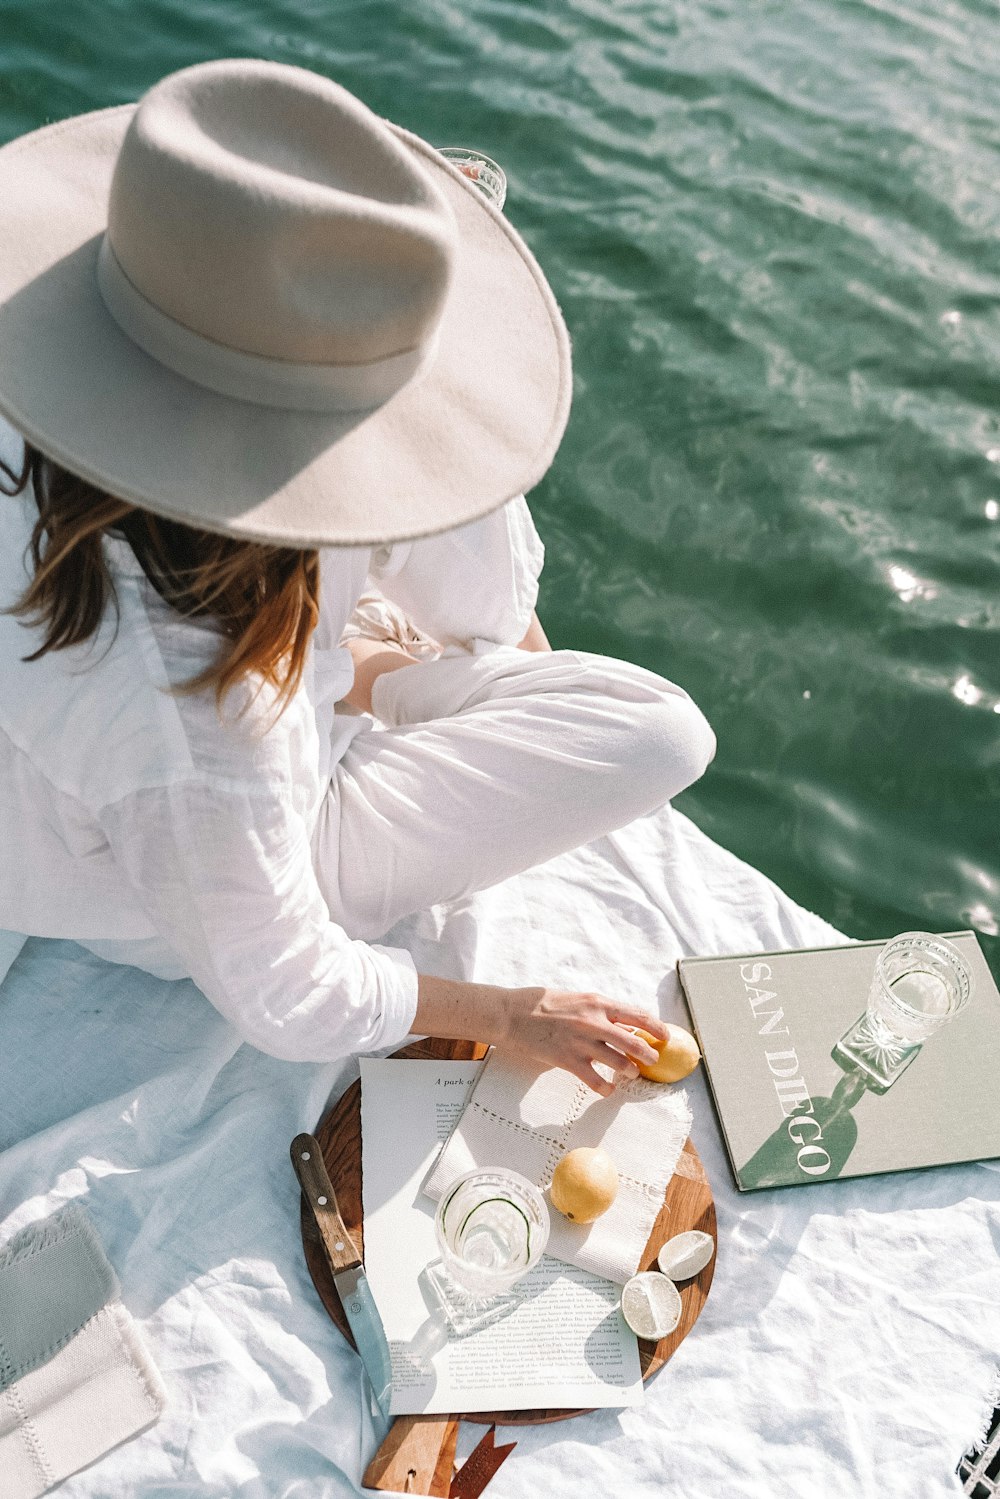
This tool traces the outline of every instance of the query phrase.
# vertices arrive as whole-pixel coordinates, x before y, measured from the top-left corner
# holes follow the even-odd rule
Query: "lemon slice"
[[[622,1289],[621,1309],[627,1324],[639,1338],[655,1341],[667,1335],[678,1326],[682,1310],[681,1297],[673,1281],[657,1272],[646,1271],[633,1276]]]
[[[699,1230],[691,1230],[672,1237],[660,1249],[657,1260],[660,1271],[674,1282],[692,1278],[701,1272],[713,1257],[715,1250],[714,1242],[711,1236]]]

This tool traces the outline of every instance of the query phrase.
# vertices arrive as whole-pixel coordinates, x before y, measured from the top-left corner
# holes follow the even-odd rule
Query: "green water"
[[[513,0],[320,3],[316,0],[5,1],[0,12],[0,135],[5,139],[62,116],[133,99],[165,72],[216,55],[262,56],[327,72],[382,113],[438,144],[476,145],[504,164],[510,184],[507,212],[546,267],[575,339],[575,405],[556,465],[530,498],[548,553],[540,610],[553,641],[624,655],[669,675],[691,690],[719,733],[718,760],[680,805],[707,831],[855,937],[877,937],[912,927],[976,927],[996,969],[1000,963],[1000,134],[997,10],[992,0],[860,3],[856,0],[555,1],[544,7]]]

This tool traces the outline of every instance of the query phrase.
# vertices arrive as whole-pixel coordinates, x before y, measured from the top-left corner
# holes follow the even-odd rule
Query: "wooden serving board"
[[[361,1081],[353,1083],[315,1131],[346,1228],[363,1256]],[[695,1147],[688,1138],[652,1230],[639,1269],[655,1268],[657,1253],[666,1239],[691,1228],[708,1232],[717,1243],[716,1215],[712,1192]],[[678,1286],[682,1302],[682,1316],[676,1330],[657,1343],[638,1340],[643,1381],[657,1372],[671,1357],[696,1322],[709,1292],[715,1268],[715,1256],[698,1276]],[[312,1215],[303,1198],[300,1226],[307,1266],[321,1300],[345,1339],[354,1344]],[[459,1418],[481,1424],[520,1425],[559,1421],[589,1412],[581,1410],[539,1409],[461,1414],[452,1417],[451,1452]],[[406,1047],[393,1055],[401,1059],[478,1060],[486,1055],[486,1045],[429,1038]],[[426,1421],[429,1435],[449,1417],[399,1417],[382,1450],[389,1449],[395,1430]],[[432,1487],[410,1487],[413,1493],[448,1493],[440,1470]]]

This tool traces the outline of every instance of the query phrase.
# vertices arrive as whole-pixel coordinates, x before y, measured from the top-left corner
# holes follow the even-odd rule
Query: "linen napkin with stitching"
[[[156,1421],[166,1406],[166,1390],[119,1295],[119,1283],[90,1222],[73,1204],[19,1232],[0,1253],[0,1465],[3,1499],[33,1499]]]
[[[504,1165],[523,1174],[544,1192],[560,1157],[570,1148],[601,1146],[611,1157],[619,1172],[619,1190],[613,1205],[591,1225],[577,1225],[553,1211],[547,1253],[622,1285],[636,1272],[691,1127],[691,1111],[685,1091],[640,1079],[619,1084],[607,1100],[562,1069],[546,1069],[494,1051],[489,1054],[464,1109],[423,1184],[423,1192],[438,1200],[459,1176],[479,1167]]]

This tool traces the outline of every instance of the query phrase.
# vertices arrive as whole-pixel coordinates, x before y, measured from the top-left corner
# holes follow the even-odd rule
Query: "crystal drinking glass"
[[[923,932],[907,932],[889,941],[878,954],[866,1011],[838,1041],[833,1052],[847,1058],[853,1066],[869,1074],[881,1092],[893,1084],[918,1053],[924,1043],[960,1012],[969,1001],[972,985],[969,967],[960,952],[944,938]]]
[[[489,200],[499,209],[503,210],[507,189],[507,180],[502,168],[490,158],[472,149],[457,147],[438,148],[440,153],[475,183]]]
[[[505,1167],[476,1170],[455,1181],[438,1203],[434,1228],[441,1257],[424,1271],[435,1305],[431,1320],[440,1331],[429,1327],[418,1346],[429,1354],[449,1332],[460,1336],[496,1321],[510,1312],[522,1300],[515,1287],[540,1259],[548,1241],[550,1223],[546,1204],[539,1190],[528,1179]]]

